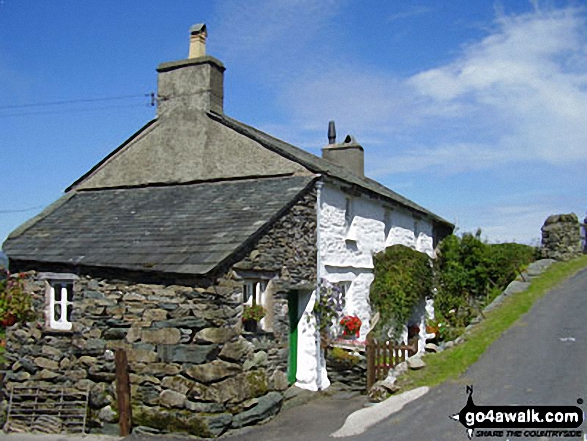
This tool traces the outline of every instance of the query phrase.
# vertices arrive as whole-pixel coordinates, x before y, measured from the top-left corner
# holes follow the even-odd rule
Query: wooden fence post
[[[368,392],[375,382],[374,377],[375,379],[375,356],[374,351],[373,340],[370,334],[368,334],[366,344],[367,369],[367,390]]]
[[[117,349],[115,355],[116,377],[116,384],[117,398],[119,417],[119,424],[120,436],[128,436],[130,433],[132,417],[130,393],[130,384],[128,368],[128,364],[126,352],[122,349]]]

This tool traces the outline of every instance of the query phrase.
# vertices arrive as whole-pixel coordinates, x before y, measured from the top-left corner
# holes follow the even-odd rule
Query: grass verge
[[[459,345],[439,353],[425,355],[423,359],[426,363],[426,367],[421,370],[407,372],[398,378],[397,384],[403,391],[422,386],[432,387],[450,379],[455,379],[477,360],[490,345],[522,315],[530,309],[534,302],[561,282],[583,269],[587,267],[587,254],[571,261],[555,263],[539,276],[533,280],[528,290],[511,296],[504,301],[498,308],[485,315],[485,319],[464,336],[465,341]]]

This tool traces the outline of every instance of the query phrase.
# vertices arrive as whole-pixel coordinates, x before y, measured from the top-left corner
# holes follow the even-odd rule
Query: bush
[[[488,269],[488,273],[490,280],[494,286],[500,287],[504,287],[515,278],[517,274],[530,263],[537,259],[537,249],[533,247],[526,245],[514,243],[491,244],[488,251],[490,264]]]
[[[433,279],[432,266],[429,257],[425,254],[411,249],[402,245],[394,245],[374,257],[374,281],[371,286],[370,297],[371,303],[375,310],[380,313],[380,319],[376,328],[379,334],[387,334],[390,330],[397,338],[402,326],[406,323],[418,302],[432,293]]]
[[[24,289],[23,274],[17,274],[8,277],[7,279],[0,282],[0,325],[3,327],[10,326],[17,322],[22,322],[33,319],[34,315],[31,296]]]
[[[440,243],[437,264],[437,294],[435,298],[435,307],[446,320],[449,326],[456,327],[466,326],[474,315],[501,292],[518,274],[525,266],[535,260],[536,255],[536,249],[526,245],[512,243],[496,244],[487,244],[480,239],[481,229],[474,234],[466,233],[460,238],[454,235],[448,236]]]

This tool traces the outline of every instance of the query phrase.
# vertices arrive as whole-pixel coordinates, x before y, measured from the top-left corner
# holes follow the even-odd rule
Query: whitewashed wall
[[[325,183],[321,191],[319,221],[319,261],[318,276],[332,283],[351,282],[346,297],[344,314],[358,316],[362,322],[359,340],[364,340],[370,330],[369,325],[372,313],[369,300],[370,286],[374,279],[373,270],[373,256],[387,247],[397,244],[402,244],[434,257],[432,223],[423,219],[415,219],[409,211],[394,207],[390,212],[390,228],[386,238],[385,231],[385,223],[386,209],[392,208],[381,201],[364,196],[352,196],[352,221],[348,227],[344,221],[348,195],[337,186]],[[298,352],[297,385],[310,390],[327,387],[329,383],[322,363],[317,349],[315,323],[302,318],[304,323],[298,335]],[[315,292],[305,310],[305,316],[311,314],[315,299]],[[418,321],[424,334],[424,305],[417,313],[423,316]],[[416,226],[419,235],[413,234]]]
[[[391,245],[402,244],[428,254],[433,258],[432,224],[424,219],[417,220],[406,210],[395,208],[390,211],[390,230],[386,238],[385,233],[385,215],[386,207],[381,201],[364,196],[352,197],[352,222],[348,228],[345,224],[345,211],[347,204],[346,200],[349,196],[335,186],[326,184],[323,189],[321,196],[320,231],[320,261],[319,276],[331,282],[350,281],[351,285],[346,300],[345,315],[357,315],[363,323],[359,339],[364,339],[369,331],[369,322],[371,315],[369,300],[369,291],[373,278],[373,255]],[[419,232],[418,237],[413,233],[416,225]]]

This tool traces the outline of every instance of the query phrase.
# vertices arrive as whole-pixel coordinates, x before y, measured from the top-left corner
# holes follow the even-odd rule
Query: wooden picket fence
[[[400,344],[390,341],[381,341],[368,337],[366,346],[367,368],[367,391],[378,381],[385,379],[389,371],[399,364],[418,352],[418,339],[416,338],[409,342],[409,344]]]

